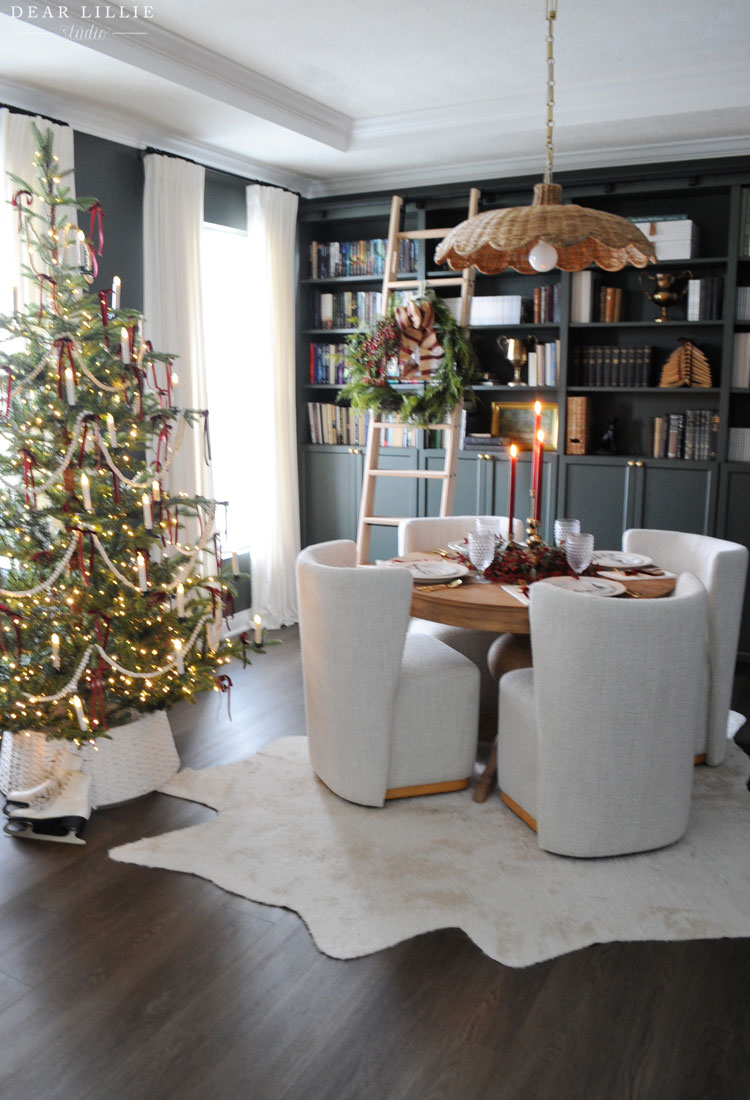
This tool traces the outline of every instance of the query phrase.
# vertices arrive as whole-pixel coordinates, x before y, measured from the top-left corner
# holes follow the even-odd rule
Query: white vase
[[[132,722],[109,731],[109,738],[100,739],[96,746],[84,745],[80,751],[83,771],[92,776],[91,793],[92,807],[99,808],[135,798],[159,788],[177,772],[180,764],[167,713],[163,711],[155,711],[141,716]],[[48,740],[42,732],[29,730],[14,734],[4,732],[0,749],[0,791],[5,794],[10,790],[29,789],[47,777],[60,746],[60,740]]]

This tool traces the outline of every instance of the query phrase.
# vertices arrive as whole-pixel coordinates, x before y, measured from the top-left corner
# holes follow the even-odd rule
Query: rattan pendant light
[[[452,269],[459,270],[473,266],[485,274],[494,274],[510,267],[524,274],[558,268],[567,271],[580,271],[594,264],[608,271],[620,270],[628,263],[641,268],[656,259],[654,247],[632,222],[614,215],[573,204],[562,204],[562,187],[553,182],[554,41],[553,28],[557,13],[557,0],[547,0],[547,165],[543,182],[535,185],[532,206],[498,209],[481,213],[459,224],[442,240],[435,253],[436,263],[447,262]]]

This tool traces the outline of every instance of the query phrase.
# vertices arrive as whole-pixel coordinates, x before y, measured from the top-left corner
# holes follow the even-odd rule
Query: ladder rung
[[[414,279],[402,279],[392,280],[385,283],[386,289],[402,289],[417,288],[423,285],[427,287],[457,286],[462,285],[464,281],[462,277],[459,276],[455,277],[443,277],[421,281]]]
[[[431,424],[428,425],[428,430],[445,431],[450,431],[457,430],[455,424],[449,423]],[[390,422],[383,422],[375,421],[370,423],[370,430],[375,429],[391,429],[400,425],[398,423]]]
[[[404,519],[409,517],[391,517],[367,516],[362,518],[362,522],[368,525],[396,526]]]
[[[422,470],[388,470],[375,468],[364,471],[368,476],[379,477],[413,478],[428,479],[442,479],[444,480],[452,476],[444,471]]]
[[[407,239],[411,240],[432,239],[447,236],[455,227],[441,229],[437,228],[407,231],[402,231],[397,234],[398,239]]]

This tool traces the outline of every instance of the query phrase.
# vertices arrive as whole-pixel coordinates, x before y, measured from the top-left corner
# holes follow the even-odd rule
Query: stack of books
[[[688,321],[720,320],[722,314],[724,279],[724,275],[712,275],[701,278],[689,279],[687,289],[687,311],[686,316]]]
[[[560,356],[560,341],[556,340],[545,343],[537,343],[533,349],[528,352],[527,371],[528,386],[556,386]]]
[[[640,346],[622,347],[606,345],[604,346],[578,346],[573,348],[571,360],[571,384],[576,386],[599,387],[647,387],[652,384],[653,350],[652,346]]]
[[[737,302],[736,317],[737,321],[746,321],[750,320],[750,286],[739,286],[737,289]]]
[[[559,323],[560,318],[559,309],[560,288],[558,283],[535,287],[533,299],[533,323]]]
[[[518,295],[485,295],[472,297],[470,309],[470,326],[490,325],[519,324],[527,320],[530,312],[530,300]],[[444,300],[454,318],[460,321],[460,307],[461,301],[459,297],[451,297]]]
[[[571,283],[571,295],[570,318],[572,323],[585,323],[600,322],[613,323],[622,321],[622,288],[600,284],[600,274],[589,270],[573,273]]]
[[[750,188],[743,188],[741,202],[739,251],[741,256],[745,257],[750,256]]]
[[[342,343],[311,343],[309,355],[309,380],[311,384],[338,385],[343,385],[345,381],[347,344]]]
[[[742,428],[736,427],[729,429],[728,456],[728,461],[746,462],[750,462],[750,428]]]
[[[732,388],[740,388],[745,389],[750,388],[750,332],[735,333],[734,346],[734,352],[732,372]]]
[[[658,458],[700,460],[707,460],[715,457],[719,423],[719,414],[713,409],[690,409],[680,413],[669,413],[654,417],[652,423],[652,456]]]
[[[369,425],[369,414],[357,412],[353,409],[334,404],[308,402],[308,418],[310,433],[310,442],[314,444],[365,446]]]

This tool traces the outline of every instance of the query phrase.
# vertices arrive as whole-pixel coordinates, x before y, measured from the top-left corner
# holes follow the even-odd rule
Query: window
[[[245,231],[204,222],[201,244],[202,288],[205,354],[214,494],[218,501],[229,501],[225,550],[238,552],[248,548],[251,537],[249,513],[242,505],[247,496],[249,460],[247,447],[248,411],[253,400],[254,381],[248,332],[251,324],[247,274],[248,264],[248,237]],[[219,509],[216,527],[221,531],[223,518]]]

